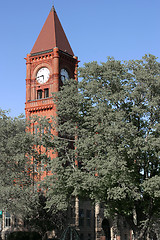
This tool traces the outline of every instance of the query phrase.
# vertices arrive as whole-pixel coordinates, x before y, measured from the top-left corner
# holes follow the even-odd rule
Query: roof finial
[[[52,7],[51,11],[55,11],[54,2],[54,0],[53,1]]]

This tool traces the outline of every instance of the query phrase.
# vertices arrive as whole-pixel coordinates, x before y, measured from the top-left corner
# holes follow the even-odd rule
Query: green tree
[[[12,118],[7,111],[0,110],[0,187],[0,209],[11,213],[22,219],[26,223],[26,227],[29,229],[38,231],[44,239],[47,231],[56,230],[60,231],[65,223],[65,211],[56,211],[56,207],[54,204],[49,212],[46,208],[46,198],[40,185],[41,182],[42,166],[45,172],[45,165],[50,160],[46,155],[46,151],[41,151],[43,142],[44,132],[43,130],[48,127],[48,123],[45,119],[36,117],[27,121],[23,116]],[[37,133],[30,131],[36,121]],[[56,212],[53,214],[53,209]]]
[[[0,209],[3,210],[12,211],[12,213],[17,212],[17,213],[22,211],[26,205],[27,197],[26,193],[27,189],[31,184],[31,179],[28,173],[28,164],[29,164],[27,156],[32,152],[33,141],[32,137],[29,133],[25,132],[26,123],[24,117],[22,116],[15,118],[10,117],[7,111],[0,110],[0,187]]]
[[[140,60],[133,60],[125,62],[117,61],[112,58],[108,58],[107,62],[99,64],[96,62],[86,63],[83,68],[80,68],[80,76],[82,80],[79,84],[73,80],[67,81],[58,94],[54,95],[54,99],[57,109],[57,119],[53,119],[53,128],[57,130],[59,136],[50,136],[46,134],[43,140],[45,144],[58,153],[58,157],[53,159],[51,162],[53,174],[45,180],[49,182],[48,199],[48,207],[51,207],[54,202],[58,202],[58,208],[65,208],[73,196],[78,196],[84,198],[89,198],[94,201],[104,203],[106,215],[112,215],[116,213],[126,218],[134,232],[135,239],[146,239],[146,237],[160,213],[160,120],[160,64],[153,55],[146,55]]]
[[[30,210],[26,216],[25,217],[25,221],[27,228],[35,231],[39,232],[44,240],[47,239],[47,233],[48,231],[52,231],[54,230],[56,236],[60,236],[63,230],[66,223],[66,212],[62,210],[56,211],[55,212],[56,206],[52,205],[52,209],[51,207],[49,211],[46,207],[46,199],[45,194],[44,194],[41,192],[37,192],[36,201],[34,202],[33,200],[30,206]],[[37,199],[38,197],[38,201]]]

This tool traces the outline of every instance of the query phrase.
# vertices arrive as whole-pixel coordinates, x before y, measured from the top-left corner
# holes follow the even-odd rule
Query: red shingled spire
[[[74,56],[74,54],[69,43],[61,24],[54,8],[54,6],[53,6],[39,35],[31,51],[31,54],[53,49],[53,48],[57,47],[61,50],[73,56]]]

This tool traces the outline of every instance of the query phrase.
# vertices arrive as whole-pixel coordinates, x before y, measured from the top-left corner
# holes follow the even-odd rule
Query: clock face
[[[43,67],[39,69],[36,76],[37,81],[41,84],[42,84],[48,81],[50,74],[50,72],[48,68],[44,67]]]
[[[66,69],[61,69],[60,73],[60,77],[63,83],[66,79],[69,79],[69,75]]]

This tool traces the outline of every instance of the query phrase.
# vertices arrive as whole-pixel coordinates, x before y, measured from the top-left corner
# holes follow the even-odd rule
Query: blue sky
[[[84,62],[88,62],[96,60],[99,62],[105,62],[108,56],[112,56],[118,60],[140,59],[145,53],[150,53],[160,58],[160,0],[96,0],[54,0],[55,8],[75,55],[79,57],[81,67]],[[53,0],[32,0],[22,1],[24,0],[4,1],[1,0],[0,5],[0,84],[0,108],[8,110],[11,109],[11,116],[17,116],[24,112],[25,104],[25,81],[26,69],[25,60],[26,54],[30,52],[46,19],[53,4]]]

